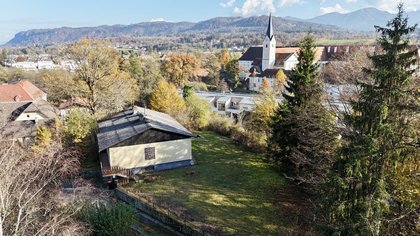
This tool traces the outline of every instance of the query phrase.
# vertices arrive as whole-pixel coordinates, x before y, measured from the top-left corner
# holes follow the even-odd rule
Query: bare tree
[[[77,154],[74,150],[64,148],[58,140],[54,137],[53,141],[43,153],[30,151],[22,149],[17,142],[8,142],[0,140],[0,161],[1,165],[0,172],[0,236],[7,235],[59,235],[63,232],[75,232],[75,223],[72,219],[72,215],[75,211],[70,208],[60,208],[55,200],[55,196],[59,193],[61,184],[77,172],[79,165]]]

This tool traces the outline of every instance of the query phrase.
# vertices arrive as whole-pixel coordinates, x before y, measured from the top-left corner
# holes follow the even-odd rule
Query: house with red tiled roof
[[[15,83],[5,84],[0,84],[0,140],[17,140],[24,144],[28,143],[35,137],[37,129],[40,125],[46,125],[52,122],[57,117],[55,108],[47,102],[47,94],[27,80],[22,80]]]
[[[40,99],[46,101],[47,101],[47,94],[34,85],[28,80],[21,80],[16,83],[4,84],[0,84],[0,103],[3,102],[18,102],[23,101],[21,102],[27,101],[25,102],[34,101]]]

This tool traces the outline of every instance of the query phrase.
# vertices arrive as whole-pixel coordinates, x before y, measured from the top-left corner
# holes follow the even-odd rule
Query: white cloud
[[[234,13],[239,14],[243,16],[246,16],[258,14],[268,14],[271,10],[271,12],[275,12],[277,7],[291,6],[292,5],[301,4],[305,2],[305,0],[244,0],[242,4],[239,4],[239,6],[234,7]],[[225,2],[219,4],[220,6],[225,8],[234,6],[238,1],[234,0],[227,0],[229,1]]]
[[[399,0],[394,1],[386,0],[366,0],[366,2],[375,7],[381,10],[387,11],[392,13],[396,13],[397,11],[397,6],[401,1],[404,5],[404,7],[406,11],[415,11],[420,8],[420,1],[418,0],[405,0],[397,1]]]
[[[300,4],[303,3],[303,0],[281,0],[280,3],[280,7],[290,5]]]
[[[160,22],[167,21],[163,18],[159,17],[160,18],[155,18],[150,20],[150,22]]]
[[[234,8],[234,12],[243,16],[246,16],[260,12],[267,13],[270,11],[274,12],[275,10],[274,4],[274,0],[245,0],[245,1],[242,6]]]
[[[344,0],[348,3],[354,3],[358,2],[358,0]]]
[[[320,10],[322,14],[325,14],[335,12],[342,13],[346,13],[349,11],[345,9],[341,6],[341,5],[337,3],[335,6],[325,7],[320,7]]]
[[[223,3],[223,2],[219,4],[221,7],[225,8],[232,7],[236,1],[237,0],[229,0],[225,3]]]

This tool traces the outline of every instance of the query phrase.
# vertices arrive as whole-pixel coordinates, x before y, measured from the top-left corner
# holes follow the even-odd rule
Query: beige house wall
[[[109,156],[110,165],[111,167],[116,166],[128,169],[132,168],[143,167],[165,163],[175,162],[179,161],[190,160],[192,159],[191,148],[191,138],[187,139],[183,139],[171,141],[128,146],[123,147],[119,147],[109,148],[108,152]],[[155,159],[151,160],[145,160],[145,148],[154,146],[155,150]]]

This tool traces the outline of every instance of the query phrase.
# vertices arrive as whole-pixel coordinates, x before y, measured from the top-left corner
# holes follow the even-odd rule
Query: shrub
[[[187,111],[189,119],[189,123],[188,121],[190,127],[196,129],[202,129],[206,127],[208,125],[211,113],[208,101],[202,99],[196,95],[193,94],[186,98]]]
[[[94,116],[89,112],[82,109],[73,109],[70,113],[66,120],[65,125],[65,133],[67,140],[69,144],[77,147],[81,149],[81,150],[85,156],[96,152],[96,149],[92,148],[96,146],[94,135],[96,126],[96,120]]]
[[[137,222],[137,217],[134,208],[126,204],[120,203],[113,203],[107,204],[100,202],[96,204],[89,204],[80,212],[78,216],[79,220],[88,224],[92,228],[93,234],[91,235],[103,236],[132,235],[133,231],[131,227]]]
[[[244,129],[242,126],[233,124],[233,122],[230,118],[220,116],[214,113],[210,120],[208,125],[208,129],[216,132],[220,134],[229,137],[233,141],[247,148],[251,151],[258,152],[265,152],[267,145],[265,138],[265,136],[260,133]]]
[[[212,130],[223,135],[229,135],[230,133],[230,128],[233,124],[232,120],[229,119],[213,113],[210,119],[210,121],[208,125],[208,129]]]
[[[208,85],[206,83],[202,82],[190,82],[189,81],[188,86],[193,88],[195,92],[196,91],[208,91],[208,87],[207,87]]]

